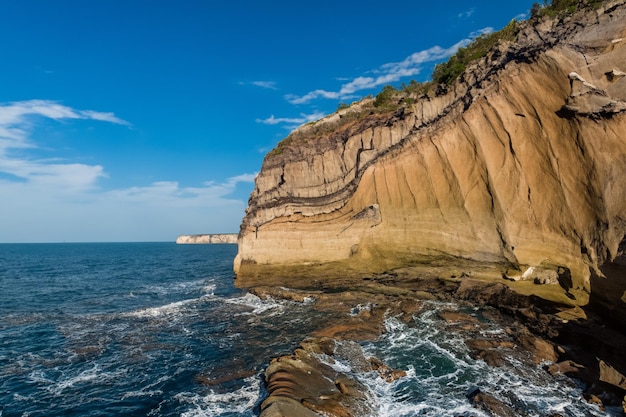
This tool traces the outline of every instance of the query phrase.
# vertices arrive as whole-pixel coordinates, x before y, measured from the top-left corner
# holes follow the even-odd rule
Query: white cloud
[[[276,82],[272,81],[254,81],[250,84],[263,88],[276,90],[277,88]]]
[[[285,117],[281,118],[278,118],[272,115],[268,118],[264,119],[256,119],[256,123],[261,123],[269,125],[285,124],[289,127],[296,127],[304,123],[320,119],[321,117],[325,116],[325,113],[320,112],[316,112],[311,114],[307,114],[301,113],[299,117],[289,118]]]
[[[87,110],[79,113],[84,117],[80,118],[90,119],[108,122],[118,124],[130,126],[131,124],[117,117],[112,113],[107,112],[105,113],[101,112],[97,112]]]
[[[487,27],[480,29],[471,33],[470,36],[471,38],[475,38],[482,35],[486,35],[490,34],[494,32],[494,28],[492,27]]]
[[[89,110],[76,110],[53,101],[45,100],[30,100],[26,101],[16,102],[5,104],[0,104],[0,127],[16,125],[24,122],[26,117],[33,116],[41,116],[56,120],[65,119],[88,119],[104,121],[124,125],[130,125],[130,123],[117,117],[112,113],[106,113]]]
[[[242,85],[251,85],[262,88],[274,90],[278,90],[277,83],[274,81],[267,81],[259,80],[261,81],[256,81],[246,82],[242,81],[237,84]]]
[[[107,191],[76,192],[63,194],[42,184],[12,182],[0,179],[0,192],[4,201],[0,205],[0,242],[67,241],[172,241],[181,234],[236,232],[245,212],[246,205],[244,201],[230,197],[240,182],[248,183],[254,179],[254,174],[244,174],[229,178],[223,182],[209,182],[197,187],[184,187],[175,181],[162,181],[139,187],[131,187]]]
[[[443,48],[439,46],[435,46],[423,51],[416,52],[410,55],[402,61],[384,64],[372,72],[377,76],[359,76],[342,85],[338,91],[329,91],[320,89],[314,90],[302,96],[290,94],[285,96],[285,99],[292,104],[304,104],[318,98],[335,99],[347,100],[355,97],[355,93],[359,91],[371,89],[384,85],[398,81],[403,78],[414,76],[420,73],[423,64],[444,59],[454,54],[459,48],[467,45],[472,40],[468,39],[464,39],[448,48]]]
[[[458,18],[463,19],[467,19],[471,17],[474,13],[475,12],[475,8],[472,8],[468,10],[460,13],[457,16]]]
[[[88,119],[102,121],[129,126],[129,123],[117,117],[112,113],[105,113],[88,110],[76,110],[53,101],[41,100],[30,100],[5,104],[0,104],[0,173],[8,174],[34,184],[44,184],[49,187],[55,187],[63,191],[76,188],[85,189],[93,187],[98,179],[106,176],[103,167],[99,165],[92,166],[78,163],[52,163],[47,160],[40,160],[23,157],[11,156],[15,150],[20,149],[36,148],[37,146],[30,142],[29,134],[36,123],[35,117],[41,117],[55,120],[70,119]]]
[[[138,186],[108,191],[102,194],[106,200],[115,201],[119,204],[124,205],[131,203],[140,203],[151,206],[156,205],[163,207],[202,207],[206,208],[225,205],[229,205],[236,200],[227,199],[228,195],[232,194],[239,183],[252,183],[257,174],[244,174],[231,177],[220,183],[212,181],[206,182],[201,187],[181,187],[177,181],[163,181],[155,182],[147,186]]]
[[[177,181],[160,181],[144,186],[133,186],[111,190],[103,190],[97,181],[107,176],[104,167],[96,164],[91,165],[56,159],[34,159],[31,152],[37,149],[39,144],[33,143],[31,133],[36,130],[41,117],[55,120],[70,119],[87,119],[131,126],[127,122],[110,113],[75,109],[44,99],[0,104],[0,194],[2,201],[0,205],[0,242],[64,241],[173,240],[179,234],[211,232],[235,232],[244,214],[245,202],[231,197],[240,183],[253,183],[255,174],[245,174],[234,176],[220,182],[208,182],[196,187],[181,186]]]

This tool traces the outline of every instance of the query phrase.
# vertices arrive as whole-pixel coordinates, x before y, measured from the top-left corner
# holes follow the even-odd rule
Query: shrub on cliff
[[[575,12],[577,9],[587,7],[596,8],[606,0],[552,0],[549,5],[545,0],[542,6],[538,3],[533,4],[530,11],[531,19],[536,19],[545,16],[553,17],[562,16]]]
[[[461,48],[446,62],[436,65],[432,75],[433,81],[438,84],[442,84],[451,85],[456,79],[466,68],[471,62],[484,57],[493,46],[502,41],[515,41],[519,30],[518,25],[516,20],[512,20],[509,24],[499,31],[480,35],[464,48]]]
[[[390,85],[385,85],[382,90],[376,97],[374,101],[374,107],[379,108],[385,109],[397,106],[397,104],[394,99],[398,92],[394,87]]]

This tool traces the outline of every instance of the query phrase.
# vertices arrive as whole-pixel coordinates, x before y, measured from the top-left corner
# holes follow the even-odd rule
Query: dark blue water
[[[204,415],[227,416],[252,415],[262,395],[261,372],[271,357],[291,350],[310,330],[308,323],[316,315],[298,314],[309,306],[265,301],[234,288],[232,267],[237,245],[176,245],[172,243],[95,243],[91,244],[0,244],[0,412],[1,416],[159,416]]]
[[[317,312],[313,303],[264,300],[233,287],[232,261],[237,251],[236,245],[176,245],[172,243],[97,243],[89,244],[0,244],[0,416],[254,416],[264,396],[262,373],[271,358],[291,351],[307,334],[328,322],[330,313]],[[389,384],[372,372],[352,371],[349,360],[324,358],[332,366],[364,382],[377,416],[488,416],[471,407],[464,393],[473,384],[534,417],[559,413],[570,416],[605,415],[581,399],[581,390],[564,378],[550,377],[541,367],[511,360],[509,365],[496,369],[471,359],[462,334],[451,332],[437,314],[438,309],[458,309],[454,304],[431,303],[407,325],[390,316],[386,322],[386,331],[379,340],[361,344],[366,355],[375,355],[393,367],[407,370],[407,376]],[[505,331],[495,323],[484,331],[496,333]]]

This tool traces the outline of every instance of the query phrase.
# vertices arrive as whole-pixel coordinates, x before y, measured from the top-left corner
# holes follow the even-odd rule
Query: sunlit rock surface
[[[466,70],[453,85],[388,113],[375,113],[343,124],[339,121],[367,104],[367,99],[317,122],[300,127],[265,159],[240,230],[235,268],[237,286],[280,285],[311,288],[321,281],[344,285],[352,279],[407,269],[449,277],[471,276],[480,279],[501,280],[517,290],[582,305],[589,301],[592,274],[605,280],[602,268],[621,256],[626,228],[626,23],[626,6],[622,0],[566,17],[523,23],[517,43],[502,43]],[[538,270],[554,270],[535,280],[520,279]],[[626,300],[620,293],[615,302]]]

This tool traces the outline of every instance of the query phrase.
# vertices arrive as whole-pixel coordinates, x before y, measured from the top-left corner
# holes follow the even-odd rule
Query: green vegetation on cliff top
[[[363,102],[358,109],[349,110],[352,106],[343,102],[339,104],[336,113],[343,112],[337,121],[320,123],[316,120],[306,125],[314,127],[305,131],[297,129],[291,133],[274,148],[265,158],[282,154],[284,150],[295,140],[303,138],[314,138],[324,136],[345,129],[355,121],[374,114],[393,113],[403,106],[409,106],[415,102],[417,98],[434,94],[447,90],[467,68],[472,63],[485,56],[497,45],[502,42],[516,42],[520,27],[520,23],[513,19],[508,25],[498,31],[480,35],[465,47],[459,48],[457,52],[446,61],[435,66],[430,81],[420,83],[413,80],[397,89],[391,85],[385,85],[375,99]],[[536,22],[546,16],[552,18],[562,18],[578,10],[588,8],[595,9],[608,0],[551,0],[550,4],[545,0],[543,4],[534,3],[530,11],[530,23]]]

